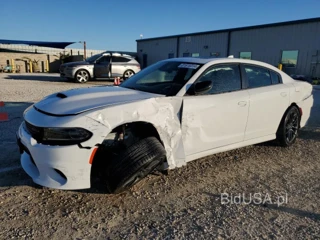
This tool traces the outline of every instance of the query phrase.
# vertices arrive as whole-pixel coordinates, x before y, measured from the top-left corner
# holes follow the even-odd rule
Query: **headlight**
[[[24,126],[29,134],[40,143],[50,145],[71,145],[80,143],[85,141],[91,138],[93,134],[89,131],[85,129],[81,128],[48,128],[38,127],[31,124],[27,122],[25,122]]]
[[[80,128],[43,128],[43,134],[42,141],[40,142],[52,145],[66,145],[77,144],[85,141],[91,138],[92,134],[92,133],[84,129]]]

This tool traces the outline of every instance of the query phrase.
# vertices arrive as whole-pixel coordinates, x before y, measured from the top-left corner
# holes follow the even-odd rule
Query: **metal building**
[[[137,48],[138,56],[143,68],[160,60],[176,57],[226,57],[230,55],[239,58],[244,58],[262,61],[277,66],[281,63],[284,71],[290,74],[304,75],[312,77],[320,77],[320,18],[307,19],[246,27],[204,32],[177,35],[137,40]]]

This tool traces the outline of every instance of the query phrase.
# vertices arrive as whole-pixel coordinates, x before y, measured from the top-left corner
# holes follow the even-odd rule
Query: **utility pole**
[[[79,41],[79,43],[83,43],[84,53],[83,57],[85,61],[86,57],[86,41]]]

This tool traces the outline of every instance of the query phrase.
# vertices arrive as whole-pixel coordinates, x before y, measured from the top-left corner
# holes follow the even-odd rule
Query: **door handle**
[[[286,97],[287,95],[287,93],[286,92],[282,92],[279,94],[283,97]]]
[[[242,107],[246,106],[247,104],[247,102],[245,101],[242,101],[238,102],[238,105]]]

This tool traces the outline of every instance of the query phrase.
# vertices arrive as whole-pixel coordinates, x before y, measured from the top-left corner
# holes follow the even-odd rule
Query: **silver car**
[[[79,83],[84,83],[94,78],[96,79],[118,77],[123,78],[124,81],[129,78],[136,73],[140,71],[140,64],[135,60],[133,56],[128,55],[119,53],[101,53],[103,54],[98,54],[86,59],[85,61],[65,63],[60,66],[60,76],[65,77]]]

